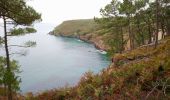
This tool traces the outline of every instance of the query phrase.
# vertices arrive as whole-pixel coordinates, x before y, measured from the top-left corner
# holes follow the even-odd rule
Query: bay
[[[107,67],[110,63],[106,55],[101,52],[95,48],[93,44],[90,44],[75,38],[59,37],[53,36],[48,34],[49,31],[53,30],[55,25],[53,25],[42,23],[40,23],[35,25],[36,30],[37,28],[37,33],[34,33],[23,36],[15,37],[10,38],[9,40],[11,45],[21,45],[25,42],[30,41],[35,41],[37,45],[35,46],[37,47],[29,48],[25,48],[11,47],[9,52],[14,53],[18,52],[22,53],[26,53],[26,56],[16,55],[12,55],[11,57],[16,60],[18,60],[21,67],[20,68],[22,72],[19,74],[22,80],[21,85],[21,91],[22,93],[31,92],[35,93],[47,90],[66,86],[67,85],[72,86],[77,84],[79,80],[85,72],[90,71],[96,73],[100,72],[103,68]]]

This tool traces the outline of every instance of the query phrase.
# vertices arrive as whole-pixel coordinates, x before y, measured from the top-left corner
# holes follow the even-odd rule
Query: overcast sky
[[[56,24],[56,25],[61,23],[62,21],[67,20],[78,19],[82,19],[93,18],[94,16],[98,16],[100,15],[99,10],[111,1],[112,0],[31,0],[27,2],[29,3],[27,4],[31,5],[35,9],[42,14],[42,18],[44,23],[51,23]]]

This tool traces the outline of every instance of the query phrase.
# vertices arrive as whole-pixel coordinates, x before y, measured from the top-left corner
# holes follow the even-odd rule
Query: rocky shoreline
[[[75,38],[82,40],[82,41],[90,43],[94,45],[95,47],[96,48],[100,50],[105,51],[109,50],[109,46],[105,44],[104,39],[103,41],[101,36],[92,36],[92,34],[88,33],[90,34],[82,35],[67,35],[63,34],[55,33],[53,31],[48,34],[58,36],[64,37]]]

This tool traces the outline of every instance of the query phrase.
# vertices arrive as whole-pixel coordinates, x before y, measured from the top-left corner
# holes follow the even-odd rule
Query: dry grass
[[[98,74],[94,74],[91,72],[87,72],[81,79],[79,83],[76,87],[65,88],[56,90],[54,91],[50,91],[40,94],[34,98],[38,100],[50,100],[55,98],[57,100],[112,100],[124,100],[122,99],[131,100],[141,100],[145,99],[152,100],[158,99],[166,100],[170,99],[170,64],[170,38],[166,38],[168,39],[163,40],[155,50],[152,46],[143,46],[136,49],[122,54],[118,54],[112,58],[117,62],[121,61],[124,62],[119,65],[113,64],[109,67],[105,69]]]

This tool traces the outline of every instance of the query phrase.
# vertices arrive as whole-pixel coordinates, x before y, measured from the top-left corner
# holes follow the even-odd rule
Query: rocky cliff
[[[72,37],[81,39],[82,40],[88,42],[93,43],[96,48],[103,50],[108,50],[109,48],[109,46],[105,43],[104,36],[102,36],[99,34],[97,34],[98,27],[99,27],[95,22],[93,19],[82,19],[80,20],[73,20],[65,21],[54,29],[50,34],[58,36]]]

